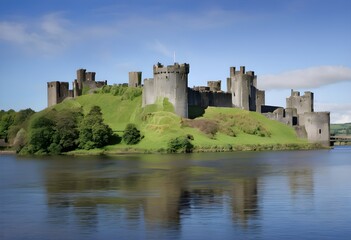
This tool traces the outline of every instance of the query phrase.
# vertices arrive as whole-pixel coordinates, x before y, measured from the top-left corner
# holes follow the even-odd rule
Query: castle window
[[[319,133],[320,135],[322,131],[320,130],[322,129],[319,129]]]

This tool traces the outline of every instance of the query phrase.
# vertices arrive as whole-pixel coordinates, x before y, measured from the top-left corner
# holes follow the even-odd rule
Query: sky
[[[108,80],[108,84],[128,83],[128,71],[142,71],[142,78],[152,78],[152,65],[160,62],[165,65],[173,65],[174,57],[177,63],[190,63],[189,86],[206,85],[209,80],[222,80],[222,89],[226,91],[226,79],[229,75],[229,67],[246,66],[246,70],[254,70],[258,80],[258,88],[266,91],[266,105],[285,106],[291,90],[314,92],[315,101],[314,106],[315,111],[331,111],[331,123],[351,122],[351,0],[218,0],[214,1],[204,0],[139,0],[0,0],[0,109],[7,110],[12,109],[17,110],[31,108],[38,112],[47,106],[47,82],[58,81],[72,82],[76,77],[76,69],[83,68],[96,73],[96,80]]]

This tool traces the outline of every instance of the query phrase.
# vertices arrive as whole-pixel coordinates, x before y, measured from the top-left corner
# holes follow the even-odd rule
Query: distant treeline
[[[331,124],[330,129],[331,134],[334,135],[351,135],[351,123],[345,123],[343,124]]]

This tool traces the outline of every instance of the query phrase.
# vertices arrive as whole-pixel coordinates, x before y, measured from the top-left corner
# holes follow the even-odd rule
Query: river
[[[259,152],[208,153],[194,154],[154,155],[93,156],[77,157],[68,156],[48,157],[21,157],[14,155],[0,155],[0,239],[195,239],[351,239],[351,146],[340,146],[330,150]]]

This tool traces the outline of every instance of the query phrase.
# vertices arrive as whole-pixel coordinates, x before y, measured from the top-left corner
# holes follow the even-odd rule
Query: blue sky
[[[105,0],[0,0],[0,109],[23,109],[29,107],[37,111],[44,109],[47,105],[46,81],[73,81],[77,68],[85,68],[89,71],[95,71],[97,80],[108,80],[109,84],[128,82],[128,71],[143,71],[143,78],[152,77],[152,65],[158,62],[168,65],[173,63],[173,53],[176,52],[176,61],[190,63],[189,86],[206,85],[207,80],[222,80],[222,88],[226,90],[225,81],[229,74],[229,67],[243,65],[257,74],[259,88],[266,90],[266,104],[285,106],[285,98],[289,96],[291,88],[301,91],[313,91],[315,95],[315,111],[331,111],[331,122],[351,122],[351,0],[265,0],[199,1],[181,0],[119,1]]]

